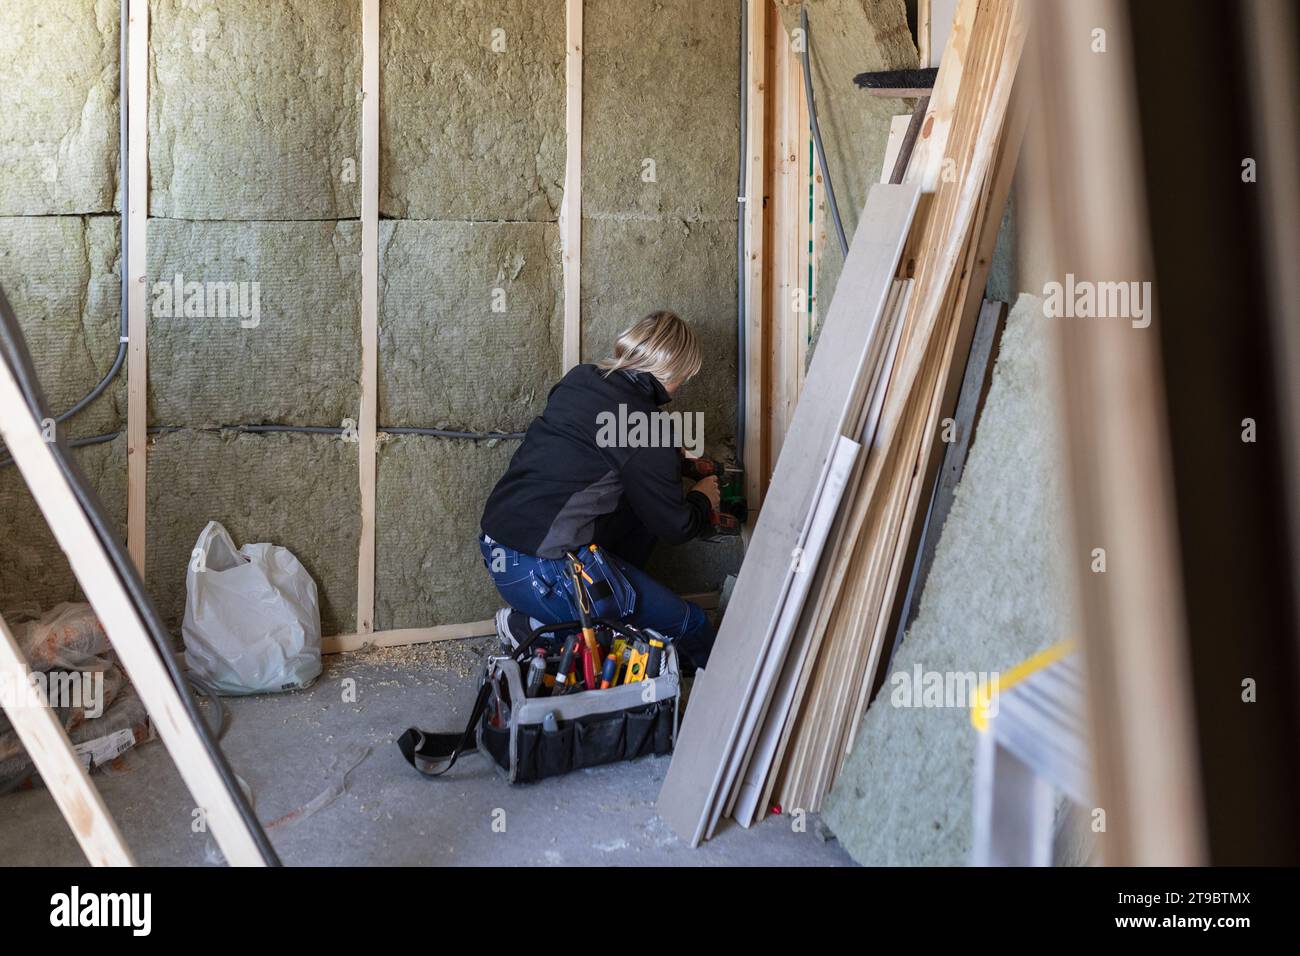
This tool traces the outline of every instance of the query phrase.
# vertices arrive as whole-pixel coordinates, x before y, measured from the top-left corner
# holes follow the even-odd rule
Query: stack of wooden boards
[[[711,834],[724,814],[747,826],[774,805],[816,811],[853,743],[880,662],[898,589],[910,570],[905,565],[932,459],[941,410],[952,405],[969,342],[1023,130],[1023,111],[1010,105],[1025,34],[1023,0],[960,0],[930,103],[902,184],[873,186],[822,329],[814,358],[708,667],[697,682],[658,805],[659,814],[692,846]]]

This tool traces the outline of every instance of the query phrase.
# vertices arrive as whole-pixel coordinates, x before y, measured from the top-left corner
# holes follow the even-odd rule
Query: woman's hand
[[[703,493],[709,500],[713,511],[720,511],[720,492],[718,480],[717,476],[710,476],[697,482],[692,486],[691,490]]]

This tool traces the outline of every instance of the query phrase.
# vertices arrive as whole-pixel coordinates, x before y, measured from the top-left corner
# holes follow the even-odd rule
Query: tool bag
[[[460,755],[476,748],[490,756],[511,783],[526,783],[593,766],[671,752],[677,731],[680,676],[676,652],[670,643],[665,646],[659,676],[604,689],[578,691],[556,696],[525,697],[524,678],[534,645],[545,634],[571,630],[580,626],[577,621],[537,628],[529,641],[512,654],[490,657],[467,725],[461,734],[429,733],[410,727],[397,742],[406,761],[426,776],[438,776],[450,770]],[[594,624],[630,639],[651,634],[625,624],[597,619]],[[495,689],[510,711],[500,726],[494,725],[490,708]]]

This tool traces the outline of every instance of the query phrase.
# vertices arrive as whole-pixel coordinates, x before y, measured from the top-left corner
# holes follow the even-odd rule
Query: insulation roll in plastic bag
[[[308,687],[320,674],[321,625],[316,584],[301,563],[288,549],[267,543],[247,544],[238,550],[223,525],[212,520],[200,533],[187,570],[187,596],[182,630],[186,661],[192,672],[222,694],[235,695],[292,690]]]

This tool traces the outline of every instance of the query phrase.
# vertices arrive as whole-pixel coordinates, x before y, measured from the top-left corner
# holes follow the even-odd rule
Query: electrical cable
[[[809,57],[811,44],[808,19],[806,7],[801,6],[801,28],[803,32],[803,41],[802,64],[805,93],[811,128],[828,201],[842,254],[846,259],[848,252],[848,245],[834,191],[819,126],[815,103]]]
[[[211,729],[218,741],[224,738],[228,725],[229,712],[222,701],[218,692],[209,684],[191,672],[188,676],[188,681],[195,690],[208,699],[214,709],[215,723]]]
[[[376,431],[398,435],[411,435],[475,441],[522,440],[524,432],[471,432],[425,427],[403,426],[378,426]],[[252,434],[273,433],[292,433],[342,435],[347,430],[337,426],[305,426],[274,424],[228,424],[217,426],[192,426],[192,430],[217,432],[229,430]],[[68,447],[77,448],[110,442],[120,436],[123,432],[117,431],[97,435],[65,440]],[[148,434],[169,434],[189,429],[191,426],[167,425],[163,426],[148,426]],[[0,469],[14,465],[12,458],[4,457],[0,459]]]
[[[88,393],[63,412],[52,419],[56,424],[64,422],[81,411],[102,394],[120,371],[126,359],[128,341],[128,285],[127,248],[129,189],[126,162],[128,134],[127,113],[127,96],[120,91],[119,127],[119,180],[121,189],[119,301],[120,305],[118,345],[116,355],[108,371]],[[126,91],[128,69],[125,53],[128,35],[127,0],[123,0],[120,21],[120,69],[119,90]],[[12,464],[11,459],[0,460],[0,468]],[[92,440],[81,444],[94,444]]]
[[[200,740],[265,862],[274,866],[281,865],[278,857],[217,741],[204,720],[175,656],[170,637],[133,563],[105,518],[97,498],[57,433],[49,446],[54,459],[77,500],[116,573],[175,688]],[[43,421],[49,415],[23,334],[4,291],[0,287],[0,356],[13,376],[36,422]]]
[[[525,433],[521,432],[470,432],[421,427],[389,426],[378,426],[377,431],[400,435],[415,435],[456,439],[479,440],[518,440],[523,438]]]

